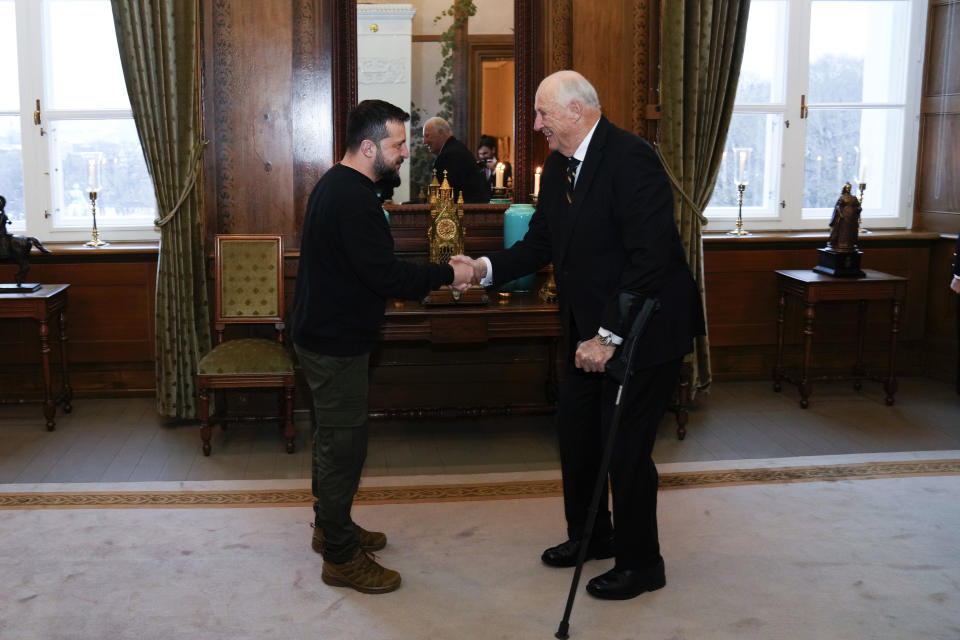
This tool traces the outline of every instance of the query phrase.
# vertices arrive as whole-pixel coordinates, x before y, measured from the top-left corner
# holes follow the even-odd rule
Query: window
[[[156,214],[155,196],[133,120],[120,63],[110,0],[0,0],[0,193],[7,198],[6,213],[12,222],[10,230],[54,241],[79,241],[91,239],[92,221],[90,191],[96,191],[96,221],[105,240],[157,239],[153,224]]]
[[[710,220],[709,232],[730,230],[738,212],[738,183],[744,184],[742,213],[748,230],[825,229],[845,182],[851,183],[854,195],[864,183],[862,222],[864,227],[906,227],[911,225],[927,0],[752,0],[750,10],[746,44],[733,115],[713,196],[705,213]]]

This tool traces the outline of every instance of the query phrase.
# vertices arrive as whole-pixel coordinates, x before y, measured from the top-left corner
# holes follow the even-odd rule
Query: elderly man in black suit
[[[953,292],[960,294],[960,234],[958,234],[955,250],[952,271],[953,276],[951,282],[950,287]],[[956,321],[958,342],[960,339],[960,297],[957,300],[957,314]],[[960,394],[960,354],[958,354],[956,387],[957,393]]]
[[[447,121],[439,117],[433,117],[426,121],[423,128],[423,136],[424,142],[435,156],[434,169],[441,184],[446,170],[448,180],[455,193],[455,197],[462,193],[465,203],[481,203],[489,201],[489,195],[477,162],[467,147],[453,135],[451,127]]]
[[[588,581],[587,592],[601,599],[627,599],[665,586],[665,569],[659,546],[656,513],[658,475],[651,455],[658,426],[670,403],[684,355],[692,351],[693,337],[705,333],[699,292],[687,263],[673,215],[673,196],[669,180],[653,148],[645,140],[610,123],[603,115],[595,89],[580,73],[562,70],[544,79],[537,90],[535,129],[545,135],[552,152],[545,162],[538,203],[526,236],[510,249],[475,260],[465,257],[454,259],[470,262],[481,285],[495,285],[532,272],[553,261],[568,354],[558,410],[558,428],[568,540],[543,552],[542,561],[549,566],[570,567],[576,563],[618,386],[603,370],[630,328],[630,318],[623,317],[618,301],[621,292],[659,299],[662,308],[651,319],[637,347],[638,367],[621,397],[622,416],[609,473],[613,494],[613,521],[605,500],[595,521],[587,559],[616,557],[615,568]]]

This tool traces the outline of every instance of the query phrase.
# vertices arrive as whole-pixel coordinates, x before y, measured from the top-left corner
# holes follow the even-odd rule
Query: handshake
[[[449,259],[449,265],[454,269],[454,281],[450,286],[451,290],[455,290],[463,292],[470,288],[473,284],[478,284],[486,275],[487,270],[485,261],[481,260],[476,260],[464,255],[455,255]]]

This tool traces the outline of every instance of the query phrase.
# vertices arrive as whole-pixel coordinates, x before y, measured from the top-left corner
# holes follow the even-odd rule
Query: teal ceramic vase
[[[513,204],[504,212],[504,247],[509,248],[524,237],[528,229],[530,219],[535,211],[532,204]],[[535,274],[529,274],[506,283],[499,288],[502,292],[530,292],[534,286]]]

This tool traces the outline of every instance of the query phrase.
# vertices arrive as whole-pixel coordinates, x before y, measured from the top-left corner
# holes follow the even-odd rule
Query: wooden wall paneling
[[[920,132],[916,187],[914,229],[952,234],[960,231],[960,72],[960,40],[954,35],[960,31],[960,0],[931,0],[929,8],[923,95],[921,106]]]
[[[320,0],[297,0],[294,13],[292,110],[294,183],[293,206],[293,236],[289,240],[285,235],[285,247],[299,248],[306,205],[309,195],[320,176],[336,161],[335,150],[338,146],[333,134],[333,123],[339,117],[345,118],[341,108],[334,104],[332,85],[343,83],[343,74],[336,73],[341,56],[350,55],[326,44],[342,40],[344,36],[336,27],[334,3]],[[348,83],[345,95],[351,95]],[[355,103],[356,86],[354,82],[353,94]]]
[[[768,375],[774,363],[776,342],[776,279],[773,271],[780,269],[808,269],[816,264],[816,247],[824,245],[822,239],[799,243],[755,243],[706,242],[704,254],[707,306],[713,372],[719,379]],[[880,237],[860,242],[864,253],[864,267],[904,276],[910,279],[898,343],[898,371],[918,373],[923,369],[923,344],[926,330],[929,271],[932,239],[925,236],[916,240],[885,240]],[[818,307],[815,327],[814,362],[822,369],[847,370],[852,365],[855,346],[857,308],[852,304],[831,304]],[[890,316],[889,305],[871,304],[868,310],[865,351],[867,363],[879,366],[885,362]],[[785,341],[789,349],[797,349],[801,342],[801,312],[792,304],[785,318]]]
[[[71,383],[78,397],[113,395],[120,393],[149,393],[154,388],[155,332],[154,300],[155,296],[156,254],[146,255],[134,260],[102,253],[95,260],[70,258],[59,255],[34,257],[30,273],[31,281],[43,283],[69,283],[67,321],[68,349]],[[42,396],[38,330],[35,321],[4,321],[0,337],[0,387],[5,398],[11,396],[35,400]],[[1,265],[0,280],[12,279],[13,266]],[[59,350],[54,345],[51,354],[52,362],[59,362]],[[51,328],[55,336],[58,331],[55,326]]]
[[[498,340],[474,345],[434,345],[423,343],[382,343],[373,354],[370,385],[370,406],[372,410],[400,407],[433,408],[440,407],[477,407],[543,403],[547,367],[547,343],[533,343],[528,340]],[[485,390],[481,395],[475,392],[480,385]]]
[[[960,68],[960,42],[955,34],[960,33],[960,0],[934,0],[930,3],[928,19],[928,38],[924,95],[960,94],[960,76],[957,72]]]
[[[533,169],[542,163],[547,154],[544,138],[533,131],[535,91],[544,74],[546,52],[544,46],[545,29],[542,23],[543,18],[540,0],[514,0],[514,21],[516,37],[515,48],[515,89],[517,97],[515,116],[515,168],[513,177],[515,202],[528,202],[533,186]]]
[[[656,140],[660,114],[659,80],[660,62],[660,2],[648,0],[632,0],[633,27],[632,74],[630,79],[631,93],[631,111],[633,131],[649,140]]]
[[[212,149],[205,159],[206,239],[209,244],[216,233],[282,233],[287,247],[298,247],[300,226],[307,198],[318,176],[333,163],[333,127],[342,110],[332,101],[334,79],[355,97],[355,83],[333,72],[341,57],[350,57],[348,53],[335,54],[334,41],[350,40],[351,35],[336,27],[336,12],[352,9],[354,4],[336,0],[296,0],[289,2],[248,2],[241,0],[221,0],[205,4],[204,120]]]
[[[928,283],[927,298],[928,302],[925,331],[924,373],[938,379],[952,382],[955,378],[959,345],[957,340],[956,321],[959,297],[948,287],[952,278],[951,270],[955,241],[954,237],[944,237],[935,244],[931,252],[931,271]]]
[[[572,22],[574,26],[572,49],[573,68],[585,76],[596,88],[604,113],[615,125],[629,129],[632,124],[632,99],[634,87],[630,77],[632,69],[631,59],[633,50],[633,38],[637,37],[645,41],[638,46],[644,46],[646,39],[643,35],[631,33],[633,24],[632,17],[633,2],[629,0],[613,0],[606,2],[573,2]]]
[[[922,115],[919,152],[917,201],[918,227],[924,230],[954,233],[960,231],[960,109],[954,113],[926,113]]]
[[[551,0],[546,4],[544,19],[546,51],[547,55],[544,71],[546,75],[560,70],[573,68],[572,42],[573,38],[573,0]]]

